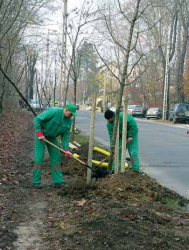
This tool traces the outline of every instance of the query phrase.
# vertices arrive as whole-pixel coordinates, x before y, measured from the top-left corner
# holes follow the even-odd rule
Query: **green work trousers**
[[[48,154],[49,152],[50,161],[52,176],[52,180],[54,184],[57,183],[61,183],[63,182],[63,178],[61,166],[61,160],[60,151],[54,147],[39,140],[37,136],[35,136],[35,153],[33,175],[33,184],[41,183],[41,177],[43,161],[45,153],[45,147],[47,144]],[[48,139],[49,141],[57,146],[59,146],[56,138],[52,139]]]
[[[138,172],[140,172],[140,166],[138,152],[138,132],[134,134],[133,141],[129,143],[127,143],[128,150],[130,157],[133,170],[134,169]],[[119,149],[119,162],[121,162],[122,149]],[[123,146],[122,145],[122,138],[120,135],[119,140],[119,147]],[[119,164],[119,171],[121,168],[121,164]],[[114,162],[113,165],[112,170],[114,170]]]

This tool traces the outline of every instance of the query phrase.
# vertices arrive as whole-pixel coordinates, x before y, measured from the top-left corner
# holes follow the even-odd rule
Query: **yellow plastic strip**
[[[100,166],[103,167],[108,167],[108,163],[103,162]],[[100,161],[91,160],[93,161],[91,162],[97,165],[101,164],[100,163]]]
[[[93,147],[93,150],[101,153],[107,156],[111,155],[110,154],[110,153],[104,150],[97,147]]]
[[[98,165],[102,162],[100,161],[92,160],[92,163],[96,165]],[[108,163],[104,162],[99,166],[104,167],[108,167]],[[79,158],[80,156],[78,154],[74,153],[73,156],[73,158]],[[126,162],[125,164],[125,168],[128,168],[128,164]],[[100,148],[94,147],[98,149]]]
[[[73,158],[79,158],[79,154],[78,156],[75,152],[73,155]]]
[[[98,165],[102,162],[98,161],[92,160],[92,164],[93,163],[97,165]],[[104,167],[108,167],[108,163],[103,162],[100,166]],[[128,164],[126,162],[125,164],[125,168],[128,168]]]

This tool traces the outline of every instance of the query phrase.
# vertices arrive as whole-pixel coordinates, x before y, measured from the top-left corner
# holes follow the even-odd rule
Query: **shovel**
[[[97,178],[102,178],[108,175],[109,173],[109,171],[101,167],[99,167],[96,169],[94,169],[87,164],[81,160],[77,158],[72,158],[79,162],[83,165],[84,165],[88,168],[94,173],[94,177]],[[49,141],[46,138],[44,141],[54,147],[58,149],[63,153],[66,154],[66,152],[62,149]]]
[[[108,156],[101,161],[96,167],[98,167],[108,159],[110,158],[110,155]],[[121,149],[123,147],[121,146],[118,148]]]

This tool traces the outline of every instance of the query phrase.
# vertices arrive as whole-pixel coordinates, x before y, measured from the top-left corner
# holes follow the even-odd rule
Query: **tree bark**
[[[95,118],[96,106],[96,92],[93,92],[92,105],[91,116],[90,133],[89,142],[88,159],[88,164],[91,168],[92,166],[93,150],[94,133]],[[92,175],[91,169],[87,168],[87,183],[88,185],[91,180],[91,173]]]
[[[110,157],[108,167],[110,171],[112,168],[113,158],[115,150],[115,145],[117,133],[118,124],[119,118],[120,108],[122,101],[123,92],[124,92],[125,83],[127,75],[128,65],[131,47],[134,29],[135,24],[137,19],[138,13],[139,12],[140,0],[137,0],[134,15],[131,22],[129,34],[127,47],[124,61],[124,65],[123,72],[121,77],[121,81],[119,93],[118,102],[118,107],[116,108],[116,112],[115,117],[113,133],[112,140],[112,146],[110,150]]]
[[[71,142],[75,141],[74,140],[75,134],[75,117],[73,117],[72,127],[71,136]],[[75,79],[74,84],[74,95],[73,104],[76,105],[76,97],[77,83],[77,79]]]

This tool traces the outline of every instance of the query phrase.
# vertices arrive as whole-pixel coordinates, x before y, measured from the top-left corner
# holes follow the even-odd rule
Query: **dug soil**
[[[21,111],[2,115],[0,121],[0,249],[41,250],[66,250],[115,249],[120,250],[124,249],[165,250],[185,250],[189,249],[189,214],[185,211],[188,201],[182,197],[155,182],[143,173],[137,173],[131,170],[123,174],[111,175],[103,179],[93,179],[90,185],[86,185],[86,168],[73,159],[69,160],[62,156],[62,166],[65,182],[70,186],[66,189],[55,190],[52,185],[48,154],[46,155],[43,166],[42,177],[43,190],[34,190],[31,184],[32,180],[34,137],[33,117],[31,113]],[[82,160],[86,161],[88,152],[88,145],[82,145],[76,152],[80,155]],[[102,155],[95,153],[94,158],[98,160],[103,159]]]

